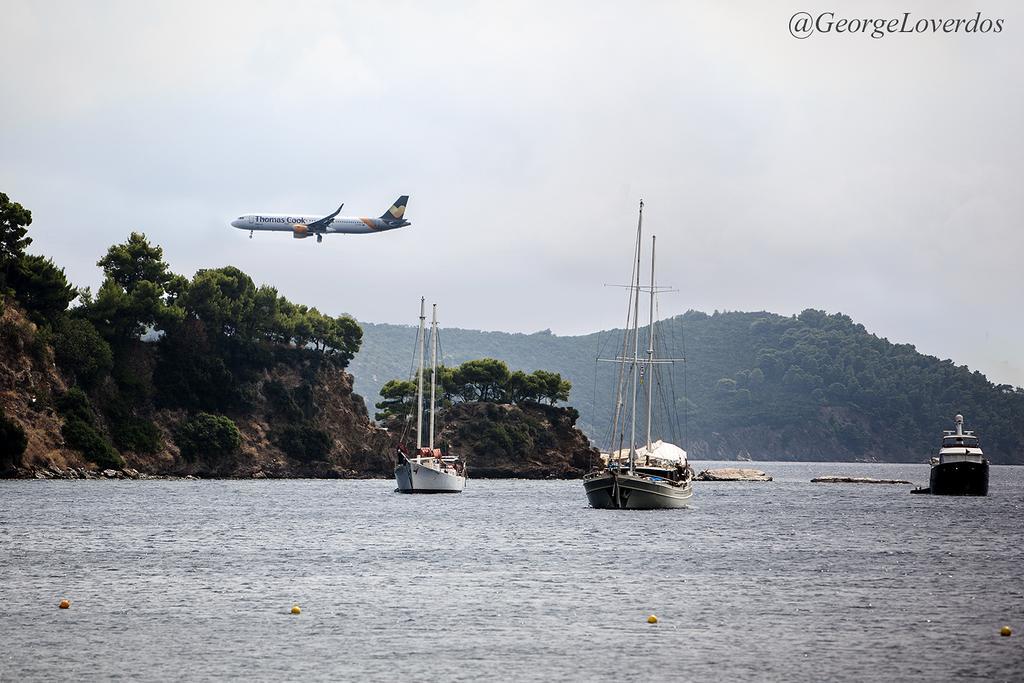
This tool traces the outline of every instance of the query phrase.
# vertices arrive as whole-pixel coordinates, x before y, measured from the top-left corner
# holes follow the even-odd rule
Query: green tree
[[[68,283],[63,269],[59,268],[48,258],[41,256],[24,254],[8,272],[8,283],[14,290],[18,299],[30,315],[38,322],[53,320],[67,309],[70,303],[77,295],[77,291]]]
[[[108,278],[102,284],[95,299],[88,307],[86,314],[98,329],[111,341],[122,341],[137,338],[151,328],[165,330],[182,317],[181,309],[166,305],[160,287],[155,283],[145,281],[138,283],[130,293],[126,291],[112,279]]]
[[[124,243],[111,246],[105,255],[97,263],[103,270],[105,275],[124,290],[130,293],[143,282],[149,282],[157,285],[163,292],[174,278],[164,260],[162,247],[150,244],[143,233],[132,232]]]
[[[308,317],[311,332],[309,338],[315,349],[322,352],[342,367],[345,367],[360,348],[362,336],[362,331],[358,324],[349,316],[345,315],[334,318],[321,314],[316,308],[308,310]]]
[[[309,307],[299,304],[290,304],[286,307],[282,307],[286,312],[289,327],[292,337],[292,342],[299,348],[303,348],[309,344],[313,335],[312,318]]]
[[[542,370],[538,370],[531,374],[539,388],[539,397],[547,401],[552,405],[560,401],[567,401],[572,387],[571,382],[562,378],[560,374]]]
[[[0,192],[0,292],[7,287],[6,278],[10,271],[18,262],[24,253],[25,248],[33,241],[27,235],[27,228],[32,222],[32,216],[31,212],[18,203],[11,201],[7,194]]]
[[[201,321],[206,327],[212,340],[225,336],[233,336],[240,332],[251,332],[254,327],[252,320],[256,297],[256,288],[251,278],[239,269],[231,266],[221,268],[200,270],[194,276],[183,298],[183,303],[186,313]]]
[[[543,388],[538,381],[536,376],[532,374],[528,374],[520,370],[517,370],[510,373],[505,386],[505,400],[514,403],[533,401],[537,401],[543,393]]]
[[[280,307],[282,299],[274,287],[263,285],[255,290],[249,317],[243,323],[243,334],[247,339],[283,342],[290,341],[290,336],[284,336],[280,327],[281,322]]]
[[[185,315],[178,303],[186,288],[184,279],[171,273],[162,259],[162,247],[150,245],[144,234],[132,232],[125,243],[111,246],[98,263],[104,270],[105,278],[95,298],[85,305],[86,315],[108,340],[120,342],[136,338],[150,328],[166,331],[181,321]]]
[[[507,364],[502,361],[491,358],[466,361],[454,371],[453,380],[456,387],[456,393],[467,401],[496,401],[502,397],[510,374]]]
[[[387,420],[396,417],[402,417],[411,415],[415,408],[417,389],[415,382],[403,380],[390,380],[384,384],[379,393],[383,400],[374,405],[381,412],[375,413],[375,419],[379,421]]]

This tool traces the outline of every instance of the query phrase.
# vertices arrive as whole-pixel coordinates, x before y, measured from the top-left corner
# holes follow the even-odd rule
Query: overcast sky
[[[98,257],[134,229],[160,244],[176,273],[233,264],[294,300],[370,322],[415,322],[420,294],[438,303],[443,325],[480,329],[575,334],[622,325],[625,296],[602,285],[628,280],[638,200],[646,200],[645,229],[658,235],[659,280],[681,290],[661,299],[663,316],[688,310],[767,310],[789,315],[810,307],[846,313],[875,333],[984,372],[994,381],[1024,385],[1023,273],[1024,159],[1024,12],[1018,3],[690,2],[389,3],[383,2],[55,2],[0,0],[0,189],[33,211],[32,251],[52,256],[77,285],[99,285]],[[384,234],[327,237],[322,244],[266,232],[251,240],[228,221],[252,211],[328,213],[344,200],[346,214],[379,216],[399,194],[409,194],[409,228]],[[846,17],[974,18],[1004,19],[1000,34],[815,35],[799,41],[788,32],[790,16],[800,10]]]

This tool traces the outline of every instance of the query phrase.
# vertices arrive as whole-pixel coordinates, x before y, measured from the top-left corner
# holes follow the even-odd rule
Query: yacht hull
[[[395,475],[397,487],[396,491],[402,493],[461,493],[465,487],[466,477],[441,471],[414,461],[406,460],[395,467]]]
[[[584,486],[590,506],[597,509],[632,509],[639,510],[685,508],[693,493],[690,482],[679,486],[663,481],[657,481],[625,473],[617,474],[605,472],[584,479]]]
[[[988,492],[989,472],[989,466],[987,462],[956,461],[936,464],[932,466],[930,474],[930,494],[937,495],[986,496]]]

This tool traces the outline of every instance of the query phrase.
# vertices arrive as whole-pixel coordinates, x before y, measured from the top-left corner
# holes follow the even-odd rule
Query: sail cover
[[[638,462],[650,460],[651,464],[661,464],[667,466],[673,466],[675,465],[686,466],[687,462],[687,454],[685,450],[673,444],[659,440],[652,443],[649,451],[645,445],[638,448],[636,457]]]

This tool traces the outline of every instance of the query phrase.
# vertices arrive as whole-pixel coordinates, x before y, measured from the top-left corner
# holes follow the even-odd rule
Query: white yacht
[[[625,394],[631,392],[629,446],[602,455],[604,467],[585,476],[583,482],[589,504],[598,509],[654,509],[686,507],[693,493],[691,484],[693,472],[688,463],[686,451],[676,445],[659,440],[652,442],[653,368],[660,363],[671,363],[678,359],[655,359],[654,332],[654,301],[657,290],[654,271],[654,256],[655,238],[652,238],[650,299],[650,314],[647,334],[648,344],[646,360],[639,357],[639,329],[638,320],[643,201],[640,202],[633,273],[630,284],[630,304],[627,315],[627,327],[624,335],[622,353],[618,358],[609,360],[620,364],[619,382],[616,391],[616,407],[612,430],[612,438],[625,431]],[[642,371],[646,374],[646,442],[637,447],[637,397]]]
[[[430,399],[428,441],[424,446],[423,435],[425,310],[425,299],[421,297],[420,323],[418,339],[417,404],[417,429],[415,450],[411,453],[402,445],[398,446],[395,474],[398,493],[460,493],[465,488],[466,478],[465,465],[456,457],[447,455],[434,446],[437,372],[437,326],[436,303],[433,307],[430,341],[431,352]]]

